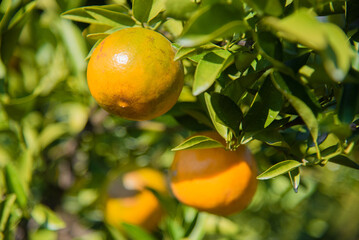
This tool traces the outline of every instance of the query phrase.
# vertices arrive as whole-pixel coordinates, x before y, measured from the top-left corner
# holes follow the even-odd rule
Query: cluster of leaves
[[[122,172],[135,167],[148,165],[157,168],[168,169],[174,153],[168,147],[180,143],[179,134],[188,135],[188,130],[195,131],[214,129],[227,140],[227,148],[233,149],[239,144],[249,143],[259,162],[261,169],[269,169],[258,177],[264,179],[278,176],[275,181],[263,181],[249,211],[228,219],[197,212],[180,204],[174,199],[158,198],[168,213],[155,236],[166,239],[202,239],[206,236],[215,239],[227,235],[235,239],[239,236],[248,239],[291,239],[326,236],[341,239],[355,239],[358,234],[355,208],[358,198],[353,189],[358,189],[358,176],[347,170],[339,174],[326,168],[316,173],[311,167],[299,173],[300,166],[324,165],[329,161],[358,169],[352,155],[357,150],[359,97],[357,79],[359,68],[358,47],[359,35],[356,23],[359,17],[357,1],[298,0],[146,0],[95,2],[103,5],[90,6],[92,1],[76,0],[3,0],[0,4],[0,193],[0,239],[63,239],[72,238],[64,231],[57,231],[66,227],[76,236],[84,235],[84,239],[124,239],[120,232],[103,223],[101,208],[107,182]],[[86,59],[101,40],[113,32],[126,27],[145,27],[160,32],[172,41],[177,51],[176,60],[181,60],[185,68],[185,85],[178,103],[169,113],[151,122],[131,122],[108,115],[95,104],[88,91],[85,78]],[[203,136],[197,136],[177,146],[173,150],[220,146],[218,142]],[[151,235],[132,225],[123,225],[127,233],[132,239],[154,239]],[[294,195],[288,180],[279,174],[288,173],[293,187],[297,191],[301,174],[306,176],[302,181],[301,190]],[[283,233],[282,228],[290,229],[290,236]],[[347,207],[338,214],[340,205]],[[351,218],[352,227],[346,223]],[[318,184],[320,178],[324,185]]]
[[[132,6],[118,5],[94,6],[74,9],[64,13],[63,17],[76,21],[109,26],[109,30],[99,33],[90,33],[86,37],[98,39],[97,44],[105,36],[119,29],[127,27],[145,27],[162,32],[176,43],[173,45],[179,49],[174,59],[183,61],[186,72],[186,85],[179,103],[171,112],[179,122],[193,131],[212,127],[227,141],[228,149],[255,139],[275,149],[279,162],[257,178],[266,179],[288,172],[297,191],[299,183],[299,166],[324,165],[330,161],[358,169],[359,165],[352,161],[348,156],[358,141],[356,115],[359,109],[358,84],[359,69],[358,60],[358,29],[355,23],[358,19],[358,5],[353,1],[247,1],[231,0],[194,1],[188,0],[146,1],[134,0]],[[197,137],[175,149],[210,147],[215,143],[210,140]],[[330,22],[332,16],[342,16],[337,23]]]

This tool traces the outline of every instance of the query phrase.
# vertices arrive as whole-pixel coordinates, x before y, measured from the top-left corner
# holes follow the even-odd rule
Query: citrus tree
[[[359,4],[354,0],[268,0],[114,0],[110,1],[60,0],[5,0],[0,3],[0,192],[0,239],[185,239],[271,239],[358,239],[359,233],[357,227],[359,176],[358,154],[359,72]],[[175,175],[179,170],[171,162],[191,152],[221,158],[216,148],[231,156],[243,151],[244,144],[251,150],[258,166],[256,177],[259,181],[256,194],[248,209],[228,217],[221,217],[222,209],[213,211],[202,206],[213,206],[214,198],[204,198],[199,206],[186,201],[196,190],[191,183],[182,189],[194,191],[180,197]],[[103,83],[114,76],[103,70],[107,60],[93,61],[104,55],[101,46],[106,40],[106,54],[119,45],[125,49],[133,43],[139,47],[135,60],[142,59],[125,73],[129,80],[103,87]],[[122,205],[114,200],[122,188],[127,188],[125,198],[147,196],[140,206],[149,210],[149,202],[161,206],[162,220],[151,220],[151,227],[141,223],[117,220],[116,211],[121,212]],[[126,179],[127,173],[144,166],[169,172],[176,197],[146,180],[139,186]],[[240,195],[247,198],[241,210],[251,201],[258,181],[252,178],[251,191]],[[119,34],[127,29],[142,32],[130,40]],[[168,38],[162,43],[147,46],[146,33],[154,39]],[[135,112],[123,115],[121,109],[138,101]],[[165,68],[147,71],[147,67],[164,59]],[[172,73],[169,79],[177,79],[170,88],[163,80]],[[150,98],[162,89],[166,89],[158,101]],[[118,88],[128,98],[129,102],[117,97]],[[192,171],[196,166],[187,163],[181,170]],[[169,44],[163,53],[151,49]],[[215,131],[218,136],[198,133],[207,130]],[[226,208],[226,213],[236,208],[235,203]],[[229,189],[240,189],[244,186],[232,185]],[[223,169],[226,163],[217,163],[217,167]],[[150,105],[143,99],[152,99]],[[239,172],[238,179],[245,176]]]

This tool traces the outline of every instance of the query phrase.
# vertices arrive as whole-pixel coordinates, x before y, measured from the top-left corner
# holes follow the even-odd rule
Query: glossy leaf
[[[65,228],[66,226],[65,222],[60,218],[49,208],[48,207],[41,204],[37,204],[33,209],[31,213],[32,218],[40,225],[45,228],[51,230],[57,230]]]
[[[272,166],[258,176],[257,175],[257,179],[262,180],[270,179],[275,177],[293,170],[299,167],[303,164],[299,162],[294,160],[286,160],[281,162],[280,162]]]
[[[355,169],[359,169],[359,164],[350,159],[345,155],[341,154],[341,155],[334,156],[334,157],[329,159],[329,161],[340,165]]]
[[[221,143],[211,138],[205,136],[197,135],[199,136],[194,136],[186,140],[176,147],[172,149],[172,151],[176,151],[188,149],[198,149],[211,148],[224,147]]]
[[[130,239],[137,240],[155,240],[155,238],[146,231],[139,227],[138,226],[127,223],[121,223],[122,227],[127,234],[132,238]]]
[[[187,47],[191,47],[200,45],[209,42],[214,39],[220,37],[225,37],[230,36],[234,33],[240,33],[244,32],[247,28],[246,24],[240,20],[237,12],[232,9],[228,6],[220,4],[215,4],[204,7],[196,12],[189,20],[185,28],[182,36],[178,39],[178,43],[183,46]],[[211,22],[211,24],[207,23]]]
[[[221,71],[227,67],[233,60],[233,55],[229,52],[225,50],[215,50],[205,55],[201,60],[200,60],[196,69],[194,77],[193,90],[193,95],[196,96],[205,91],[214,83],[216,79],[219,75]]]

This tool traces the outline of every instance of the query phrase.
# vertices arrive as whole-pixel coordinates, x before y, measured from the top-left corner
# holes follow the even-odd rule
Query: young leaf
[[[203,136],[197,135],[199,136],[194,136],[186,140],[176,147],[172,149],[172,151],[176,151],[188,149],[198,149],[211,148],[224,147],[222,144],[215,140],[205,136]]]
[[[345,155],[341,154],[341,155],[334,156],[334,157],[329,159],[329,161],[337,164],[352,168],[357,169],[359,169],[359,164],[355,162],[350,159]]]
[[[32,218],[40,225],[45,228],[51,230],[57,230],[65,228],[66,226],[65,222],[60,218],[49,208],[48,207],[41,204],[37,204],[33,209],[31,213]]]
[[[125,231],[131,238],[131,239],[136,240],[154,240],[156,239],[149,234],[151,233],[149,233],[140,227],[127,223],[121,223],[122,227]]]
[[[199,5],[194,1],[190,0],[167,0],[165,1],[165,5],[166,13],[165,11],[166,16],[177,19],[182,20],[186,20],[191,17],[191,16],[196,9],[197,9]]]
[[[300,168],[296,168],[294,169],[293,170],[288,172],[289,174],[289,175],[293,189],[297,194],[300,182]]]
[[[262,180],[270,179],[275,177],[293,170],[293,169],[297,168],[303,164],[299,162],[294,160],[285,160],[274,165],[269,168],[257,177],[257,179]]]
[[[209,42],[214,39],[220,37],[226,37],[231,35],[236,32],[236,33],[240,33],[244,32],[248,27],[243,21],[239,20],[238,12],[228,6],[220,4],[215,4],[204,7],[196,12],[189,20],[183,32],[183,35],[178,39],[178,43],[183,46],[187,47],[191,47],[198,46],[205,43]],[[212,24],[207,24],[210,22]]]
[[[193,90],[193,95],[196,96],[205,91],[212,85],[222,70],[226,68],[233,60],[233,55],[229,52],[225,50],[215,50],[205,55],[201,60],[200,60],[196,69],[194,77]]]

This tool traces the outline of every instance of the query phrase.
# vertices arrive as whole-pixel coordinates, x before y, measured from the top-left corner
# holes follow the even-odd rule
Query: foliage
[[[354,0],[269,0],[135,0],[131,1],[39,0],[3,0],[0,4],[0,150],[0,239],[107,239],[124,239],[123,234],[103,223],[101,205],[106,193],[106,185],[111,178],[129,169],[148,165],[165,171],[171,163],[173,155],[171,149],[202,148],[217,145],[216,141],[200,136],[181,143],[190,132],[214,128],[227,142],[226,148],[231,149],[241,144],[248,144],[258,161],[262,173],[260,179],[277,178],[262,182],[252,205],[242,213],[225,219],[196,211],[180,204],[175,200],[158,195],[168,215],[153,236],[130,225],[124,227],[128,235],[135,239],[155,238],[172,239],[239,239],[357,239],[359,235],[357,227],[359,177],[357,157],[358,153],[359,73],[359,35],[357,23],[359,19],[359,4]],[[94,47],[105,37],[115,31],[127,27],[144,27],[158,31],[170,39],[177,50],[176,59],[182,60],[185,70],[185,85],[178,102],[170,112],[150,122],[131,122],[109,115],[98,107],[89,94],[85,79],[86,62]]]

